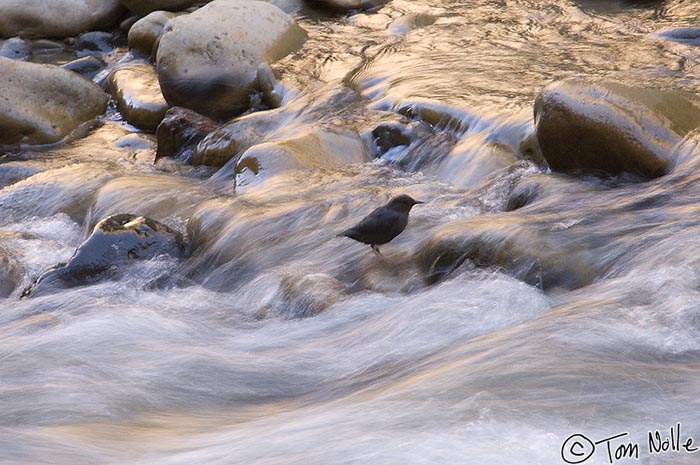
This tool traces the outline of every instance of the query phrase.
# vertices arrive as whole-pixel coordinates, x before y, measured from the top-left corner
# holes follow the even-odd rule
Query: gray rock
[[[171,19],[160,37],[157,55],[157,69],[163,95],[171,105],[186,107],[208,116],[222,119],[240,114],[249,108],[250,96],[258,89],[257,72],[260,64],[274,62],[299,48],[306,39],[306,33],[283,11],[269,3],[259,1],[215,0],[193,13]]]
[[[614,175],[625,172],[648,178],[653,178],[666,174],[672,165],[673,147],[690,131],[700,125],[700,102],[690,94],[677,91],[637,88],[614,83],[588,83],[576,80],[556,82],[546,87],[535,100],[535,115],[536,137],[543,156],[552,170],[573,174],[588,172],[593,174]]]
[[[97,85],[79,75],[55,66],[30,63],[0,58],[0,145],[24,144],[33,145],[54,143],[64,138],[83,123],[105,113],[108,97]]]
[[[133,24],[128,33],[128,44],[129,48],[137,50],[149,55],[154,55],[157,51],[155,47],[162,31],[171,19],[179,15],[178,13],[163,11],[153,11]]]
[[[97,57],[91,56],[87,56],[72,61],[61,66],[61,68],[68,70],[90,79],[100,72],[105,67],[105,63]]]
[[[64,38],[78,35],[82,32],[92,30],[105,29],[115,25],[120,18],[122,10],[119,0],[53,0],[49,3],[45,0],[3,0],[0,4],[0,36],[5,37],[21,36],[26,39],[47,38]]]
[[[19,37],[14,37],[4,41],[0,47],[0,56],[2,57],[19,60],[27,59],[31,54],[31,48],[27,41]]]
[[[135,260],[147,260],[163,255],[179,258],[185,255],[186,249],[184,241],[180,233],[152,219],[129,214],[116,214],[108,217],[98,223],[86,241],[80,245],[67,264],[60,265],[42,274],[23,292],[22,297],[42,295],[61,289],[90,284],[106,279],[116,277],[130,263]]]

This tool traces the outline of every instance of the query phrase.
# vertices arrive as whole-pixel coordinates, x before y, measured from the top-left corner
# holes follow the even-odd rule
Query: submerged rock
[[[5,37],[21,36],[26,39],[49,38],[62,38],[75,36],[85,31],[108,28],[116,24],[120,19],[122,8],[119,0],[53,0],[49,3],[45,0],[5,0],[0,3],[0,36]]]
[[[614,175],[625,172],[648,178],[658,177],[667,173],[672,163],[673,147],[691,130],[700,126],[700,102],[692,96],[683,92],[638,88],[612,83],[588,83],[581,81],[572,80],[556,82],[546,87],[535,100],[535,120],[537,141],[544,157],[552,170],[574,174],[584,172],[607,175]]]
[[[369,158],[364,145],[357,134],[349,131],[339,132],[328,130],[321,130],[314,132],[308,132],[297,137],[263,143],[252,147],[244,152],[237,161],[235,166],[236,180],[236,185],[240,187],[251,183],[260,177],[270,177],[283,172],[295,169],[322,168],[338,168],[348,164],[365,162]]]
[[[111,90],[120,111],[129,123],[141,129],[153,132],[160,123],[168,109],[168,105],[161,93],[155,68],[147,64],[134,64],[117,69],[110,74],[109,79]]]
[[[81,124],[104,113],[106,109],[108,97],[97,85],[77,74],[55,66],[30,63],[0,58],[0,145],[12,145],[19,144],[36,145],[54,143],[66,137]]]
[[[88,56],[71,61],[61,66],[61,68],[74,72],[89,79],[91,79],[105,67],[104,62],[98,58],[93,56]]]
[[[260,1],[216,0],[193,13],[171,19],[159,40],[157,56],[158,76],[165,99],[173,105],[186,107],[208,116],[222,119],[240,114],[249,108],[250,96],[258,89],[257,72],[260,64],[273,62],[300,48],[306,39],[306,33],[284,12],[272,4]]]
[[[216,123],[212,120],[191,110],[180,107],[172,107],[167,111],[156,132],[157,144],[156,160],[165,157],[177,158],[187,162],[192,162],[192,153],[199,142],[208,134],[216,129]]]
[[[137,50],[149,55],[154,55],[157,51],[157,42],[162,32],[170,20],[182,13],[177,13],[165,11],[153,11],[153,12],[135,22],[128,32],[128,44],[129,48]]]
[[[0,298],[9,296],[12,293],[19,283],[21,279],[20,266],[7,251],[0,247]]]
[[[179,258],[185,255],[185,243],[180,233],[152,219],[129,214],[116,214],[108,217],[98,223],[86,241],[80,245],[68,263],[60,265],[40,275],[33,284],[23,292],[22,297],[37,296],[61,289],[95,283],[101,280],[116,277],[132,260],[147,260],[163,255]]]

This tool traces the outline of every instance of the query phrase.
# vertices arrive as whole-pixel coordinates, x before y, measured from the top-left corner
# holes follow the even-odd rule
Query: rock
[[[300,47],[306,39],[306,34],[289,16],[273,5],[261,1],[215,0],[193,13],[171,19],[160,38],[157,55],[158,76],[164,96],[170,104],[189,108],[207,116],[221,119],[237,115],[248,109],[250,97],[257,89],[257,70],[261,63],[272,63]]]
[[[49,38],[64,38],[78,35],[84,31],[106,29],[116,24],[119,20],[123,11],[119,0],[53,0],[49,3],[44,0],[3,0],[0,4],[0,36],[9,37],[20,36],[26,39]]]
[[[156,72],[153,66],[146,64],[134,64],[119,68],[112,72],[109,77],[110,88],[120,111],[129,123],[141,129],[149,131],[154,131],[160,123],[166,113],[168,106],[160,91]]]
[[[322,273],[304,274],[302,269],[297,272],[285,272],[280,281],[278,289],[269,305],[265,306],[256,313],[256,318],[279,317],[292,319],[312,317],[317,315],[343,298],[344,292],[342,284],[332,276]]]
[[[91,79],[105,67],[104,62],[98,58],[93,56],[88,56],[71,61],[61,66],[61,68],[74,72],[86,78]]]
[[[157,50],[155,46],[161,33],[170,20],[180,14],[177,13],[162,11],[154,11],[146,16],[137,21],[129,30],[128,35],[128,44],[129,48],[140,51],[150,56],[156,54]]]
[[[119,41],[119,37],[112,33],[101,31],[91,31],[79,35],[75,42],[76,54],[78,57],[93,56],[99,56],[113,51]]]
[[[384,5],[389,0],[307,0],[308,3],[314,4],[323,7],[336,10],[346,10],[369,9]]]
[[[677,42],[696,46],[700,46],[700,27],[683,27],[679,28],[674,28],[662,30],[655,33],[652,35],[654,36]]]
[[[513,149],[506,144],[486,140],[487,136],[476,135],[462,140],[451,150],[448,156],[439,163],[436,172],[438,178],[459,188],[465,188],[472,187],[481,183],[491,174],[519,162]]]
[[[121,0],[121,3],[129,9],[140,16],[144,16],[154,11],[159,10],[177,11],[185,9],[195,4],[199,4],[206,3],[211,0]]]
[[[0,47],[0,57],[18,60],[23,60],[29,58],[31,54],[31,48],[27,41],[19,37],[14,37],[4,41]]]
[[[307,132],[296,137],[292,138],[268,142],[253,146],[242,154],[235,164],[236,182],[237,188],[253,183],[259,178],[270,177],[289,170],[298,169],[321,168],[339,168],[348,164],[366,162],[369,158],[361,139],[357,134],[350,132],[339,132],[323,129],[312,132]]]
[[[30,63],[0,58],[0,145],[10,145],[21,144],[36,145],[53,143],[61,140],[83,123],[104,113],[107,105],[108,97],[97,85],[79,75],[55,66]]]
[[[33,217],[48,217],[62,212],[68,215],[76,222],[82,222],[93,200],[94,193],[109,179],[114,175],[103,163],[87,163],[70,165],[37,173],[0,189],[0,225],[14,221],[21,221]],[[18,175],[25,176],[21,171]]]
[[[29,166],[25,163],[15,162],[0,163],[0,189],[6,186],[13,184],[40,172],[41,171],[38,167]]]
[[[155,175],[141,175],[137,176],[122,176],[105,182],[94,197],[92,208],[87,222],[90,227],[94,226],[100,219],[125,211],[130,211],[134,214],[143,216],[159,218],[187,218],[206,197],[206,193],[201,190],[197,183],[187,178],[177,176]]]
[[[612,83],[590,83],[574,80],[556,82],[546,87],[535,100],[535,121],[537,141],[544,157],[552,170],[572,174],[587,172],[594,174],[613,175],[625,172],[648,178],[658,177],[667,173],[673,162],[671,158],[674,146],[691,130],[700,126],[700,103],[692,96],[683,92],[638,88]]]
[[[382,123],[372,131],[372,135],[374,142],[378,149],[378,155],[382,155],[392,148],[400,146],[408,146],[411,142],[411,138],[407,133],[406,126],[399,123]]]
[[[108,217],[99,222],[85,242],[81,244],[67,264],[60,265],[42,274],[23,292],[22,297],[36,296],[67,288],[90,284],[106,279],[118,276],[125,266],[135,260],[147,260],[163,255],[177,258],[184,257],[186,250],[185,243],[180,233],[152,219],[129,214],[116,214]]]
[[[245,150],[264,141],[268,135],[287,122],[289,118],[280,111],[271,110],[256,112],[239,117],[220,127],[206,136],[196,147],[192,156],[192,164],[197,165],[206,165],[218,167],[222,167],[230,160]]]
[[[7,297],[12,293],[19,283],[21,279],[20,265],[18,263],[4,248],[0,247],[0,298]]]
[[[529,222],[512,212],[506,215],[492,215],[450,222],[439,227],[430,238],[419,246],[418,261],[430,284],[434,283],[447,277],[467,260],[479,267],[496,267],[529,284],[548,290],[557,288],[566,289],[576,289],[590,284],[601,271],[601,267],[585,241],[594,239],[573,239],[553,231],[549,223]]]
[[[157,144],[156,160],[165,157],[177,158],[187,162],[192,162],[192,153],[199,142],[208,134],[216,129],[216,125],[213,120],[190,110],[180,107],[172,107],[167,111],[156,132]]]

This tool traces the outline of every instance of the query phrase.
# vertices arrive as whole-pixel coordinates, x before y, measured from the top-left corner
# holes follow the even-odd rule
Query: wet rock
[[[82,222],[93,199],[94,194],[105,182],[113,176],[112,171],[103,164],[93,163],[71,165],[38,173],[0,189],[0,224],[10,221],[19,221],[32,217],[48,217],[62,212],[68,215],[76,222]]]
[[[30,63],[0,58],[0,145],[26,144],[30,145],[47,144],[59,141],[64,138],[81,124],[105,112],[108,97],[100,88],[90,81],[74,73],[55,66]]]
[[[392,148],[400,146],[408,146],[411,142],[411,138],[407,133],[405,125],[398,123],[383,123],[376,127],[372,132],[373,140],[378,149],[378,154],[380,155],[385,153]]]
[[[256,145],[245,151],[237,161],[235,165],[236,185],[240,187],[253,183],[259,178],[270,177],[289,170],[315,168],[338,168],[351,163],[361,163],[367,161],[369,157],[361,140],[357,134],[347,131],[343,133],[325,129],[314,132],[308,132],[297,137],[269,142]]]
[[[535,120],[537,141],[544,157],[552,170],[574,174],[585,172],[602,175],[612,175],[628,173],[648,178],[658,177],[667,173],[673,162],[671,158],[674,146],[691,130],[700,125],[700,102],[689,94],[675,91],[636,88],[613,83],[588,83],[581,81],[571,80],[556,82],[546,87],[535,100]]]
[[[307,0],[308,3],[326,8],[338,10],[352,10],[373,8],[384,5],[389,0]]]
[[[93,56],[88,56],[71,61],[61,66],[61,68],[74,72],[86,78],[91,79],[105,67],[104,62],[98,58]]]
[[[37,296],[61,289],[90,284],[106,279],[117,277],[129,263],[135,260],[146,260],[165,255],[177,258],[184,257],[186,249],[185,243],[180,233],[155,220],[130,214],[119,214],[110,216],[99,222],[85,242],[81,244],[67,264],[60,265],[40,275],[33,284],[24,291],[22,297]]]
[[[103,54],[111,52],[115,47],[120,39],[114,35],[114,34],[102,31],[91,31],[79,35],[75,42],[76,54],[78,57],[93,56],[100,56]]]
[[[0,247],[0,298],[9,296],[12,293],[19,283],[21,279],[20,265],[18,263],[7,251]]]
[[[178,15],[178,13],[163,11],[154,11],[146,16],[137,21],[129,30],[128,35],[128,44],[129,48],[140,51],[150,56],[156,54],[158,48],[154,48],[161,33],[170,20]]]
[[[28,42],[19,37],[14,37],[4,41],[0,47],[0,56],[11,59],[20,60],[27,59],[31,54],[31,48]]]
[[[0,189],[6,186],[13,184],[40,172],[40,169],[32,166],[28,166],[26,163],[12,162],[0,164]]]
[[[75,36],[85,31],[92,30],[106,29],[116,24],[119,20],[123,10],[119,0],[54,0],[49,3],[44,0],[6,0],[0,3],[0,36],[5,37],[21,36],[26,39],[47,38],[62,38]]]
[[[676,28],[668,29],[656,32],[654,36],[677,42],[691,45],[700,46],[700,27],[682,27],[680,28]]]
[[[177,11],[185,9],[195,4],[201,4],[206,3],[211,0],[121,0],[122,4],[135,13],[141,16],[144,16],[154,11],[159,10]]]
[[[155,68],[147,64],[135,64],[122,67],[112,72],[109,77],[110,88],[120,111],[129,123],[141,129],[149,131],[154,131],[162,120],[168,108],[167,103],[161,93]]]
[[[548,290],[557,288],[573,289],[589,285],[600,271],[584,237],[578,244],[572,244],[572,239],[565,234],[557,234],[550,224],[528,223],[511,212],[507,215],[480,217],[448,223],[436,230],[430,238],[420,245],[417,258],[430,284],[435,283],[448,276],[467,261],[478,267],[491,267],[498,268],[527,283]]]
[[[88,225],[93,226],[101,219],[114,214],[125,211],[130,211],[134,214],[157,218],[188,218],[199,203],[204,200],[205,195],[195,182],[179,176],[151,175],[140,175],[138,176],[122,176],[104,183],[94,197],[94,201],[88,220]]]
[[[294,319],[312,317],[317,315],[343,298],[344,290],[340,282],[332,276],[322,273],[308,274],[288,272],[283,275],[276,293],[270,304],[257,312],[255,316],[259,318],[270,317],[278,317]]]
[[[157,144],[156,160],[165,157],[171,157],[180,159],[186,162],[192,162],[192,153],[199,142],[208,134],[216,129],[216,123],[212,120],[191,110],[180,107],[172,107],[167,111],[156,132]]]
[[[505,144],[486,140],[486,135],[471,136],[460,141],[440,163],[436,173],[439,178],[459,188],[471,187],[483,182],[490,174],[508,167],[519,161],[512,147]]]
[[[215,0],[193,13],[171,19],[160,38],[157,55],[158,76],[164,96],[170,104],[185,107],[215,118],[227,118],[241,113],[249,108],[250,97],[257,89],[257,71],[260,63],[272,63],[299,48],[306,39],[306,34],[289,16],[273,5],[259,1]]]
[[[243,151],[263,141],[266,136],[285,123],[286,119],[279,111],[272,110],[255,112],[235,119],[211,132],[196,147],[192,156],[192,164],[197,165],[204,165],[221,167]]]
[[[257,78],[260,89],[263,95],[263,98],[266,105],[271,108],[277,108],[281,106],[284,95],[284,87],[279,83],[270,66],[266,63],[262,63],[259,67],[257,73]]]

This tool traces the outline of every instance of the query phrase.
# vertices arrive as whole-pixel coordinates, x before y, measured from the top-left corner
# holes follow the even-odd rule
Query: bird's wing
[[[360,223],[344,232],[343,234],[356,240],[369,244],[376,243],[380,244],[385,243],[392,239],[402,231],[405,226],[403,217],[400,213],[385,207],[379,207],[366,216]]]

